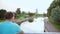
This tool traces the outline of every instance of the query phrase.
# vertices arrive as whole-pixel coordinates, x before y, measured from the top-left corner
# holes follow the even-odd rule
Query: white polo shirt
[[[39,22],[36,18],[36,20],[33,20],[35,21],[31,23],[27,21],[22,23],[20,27],[21,27],[21,28],[24,32],[25,33],[43,33],[44,31],[44,21],[40,19]]]

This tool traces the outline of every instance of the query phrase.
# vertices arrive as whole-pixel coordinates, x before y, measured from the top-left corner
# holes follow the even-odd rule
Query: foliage
[[[54,25],[54,27],[60,31],[60,25],[59,25],[49,17],[49,22]]]
[[[3,9],[0,9],[0,20],[4,19],[5,15],[5,14],[7,11]]]
[[[47,10],[47,12],[48,10],[47,15],[50,20],[49,20],[56,28],[60,30],[60,0],[54,0],[50,5],[50,6]]]
[[[20,8],[17,8],[16,12],[17,14],[21,14],[21,12]]]
[[[35,13],[31,13],[29,12],[28,14],[30,17],[34,15],[35,15]]]
[[[15,19],[16,19],[20,17],[17,13],[17,15],[15,15]]]
[[[60,0],[54,0],[51,4],[47,11],[48,11],[47,14],[48,18],[51,17],[51,19],[52,19],[58,23],[60,19],[60,13],[59,15],[60,11]]]
[[[50,17],[51,15],[51,10],[56,7],[59,6],[60,6],[60,0],[54,0],[51,4],[49,8],[47,9],[48,13],[47,11],[47,16]]]
[[[55,7],[57,8],[52,9],[51,15],[51,19],[55,21],[56,23],[60,24],[60,7]]]
[[[43,16],[46,17],[47,17],[47,14],[44,13]]]
[[[22,11],[22,14],[26,14],[26,12],[24,11]]]
[[[21,14],[21,12],[20,8],[17,8],[15,15],[15,18],[20,18]]]

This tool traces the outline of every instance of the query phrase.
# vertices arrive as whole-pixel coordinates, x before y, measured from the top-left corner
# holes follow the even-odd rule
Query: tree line
[[[55,24],[60,24],[60,0],[54,0],[51,4],[49,8],[46,10],[48,11],[47,14],[48,18],[49,18],[55,22],[57,23]]]
[[[26,17],[27,17],[26,15],[30,16],[29,17],[35,16],[37,16],[35,15],[40,16],[40,14],[28,12],[27,14],[25,11],[21,11],[21,8],[17,8],[15,12],[12,12],[15,14],[15,18]],[[0,20],[4,20],[5,19],[4,16],[5,18],[5,13],[8,11],[4,9],[0,9]]]

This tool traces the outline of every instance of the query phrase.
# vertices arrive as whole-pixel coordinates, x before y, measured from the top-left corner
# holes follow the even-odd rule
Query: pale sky
[[[21,11],[25,11],[26,12],[30,11],[31,12],[35,12],[37,7],[38,11],[38,13],[42,14],[43,13],[47,13],[47,9],[50,5],[53,0],[0,0],[0,9],[6,9],[7,11],[11,11],[15,12],[17,8],[21,8]]]

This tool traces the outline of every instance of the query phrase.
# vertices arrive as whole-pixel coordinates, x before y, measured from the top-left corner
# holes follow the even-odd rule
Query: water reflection
[[[38,17],[40,18],[34,18],[34,21],[31,23],[30,23],[27,21],[21,24],[21,27],[20,25],[21,29],[25,32],[23,33],[43,33],[44,31],[44,18],[42,17]]]

